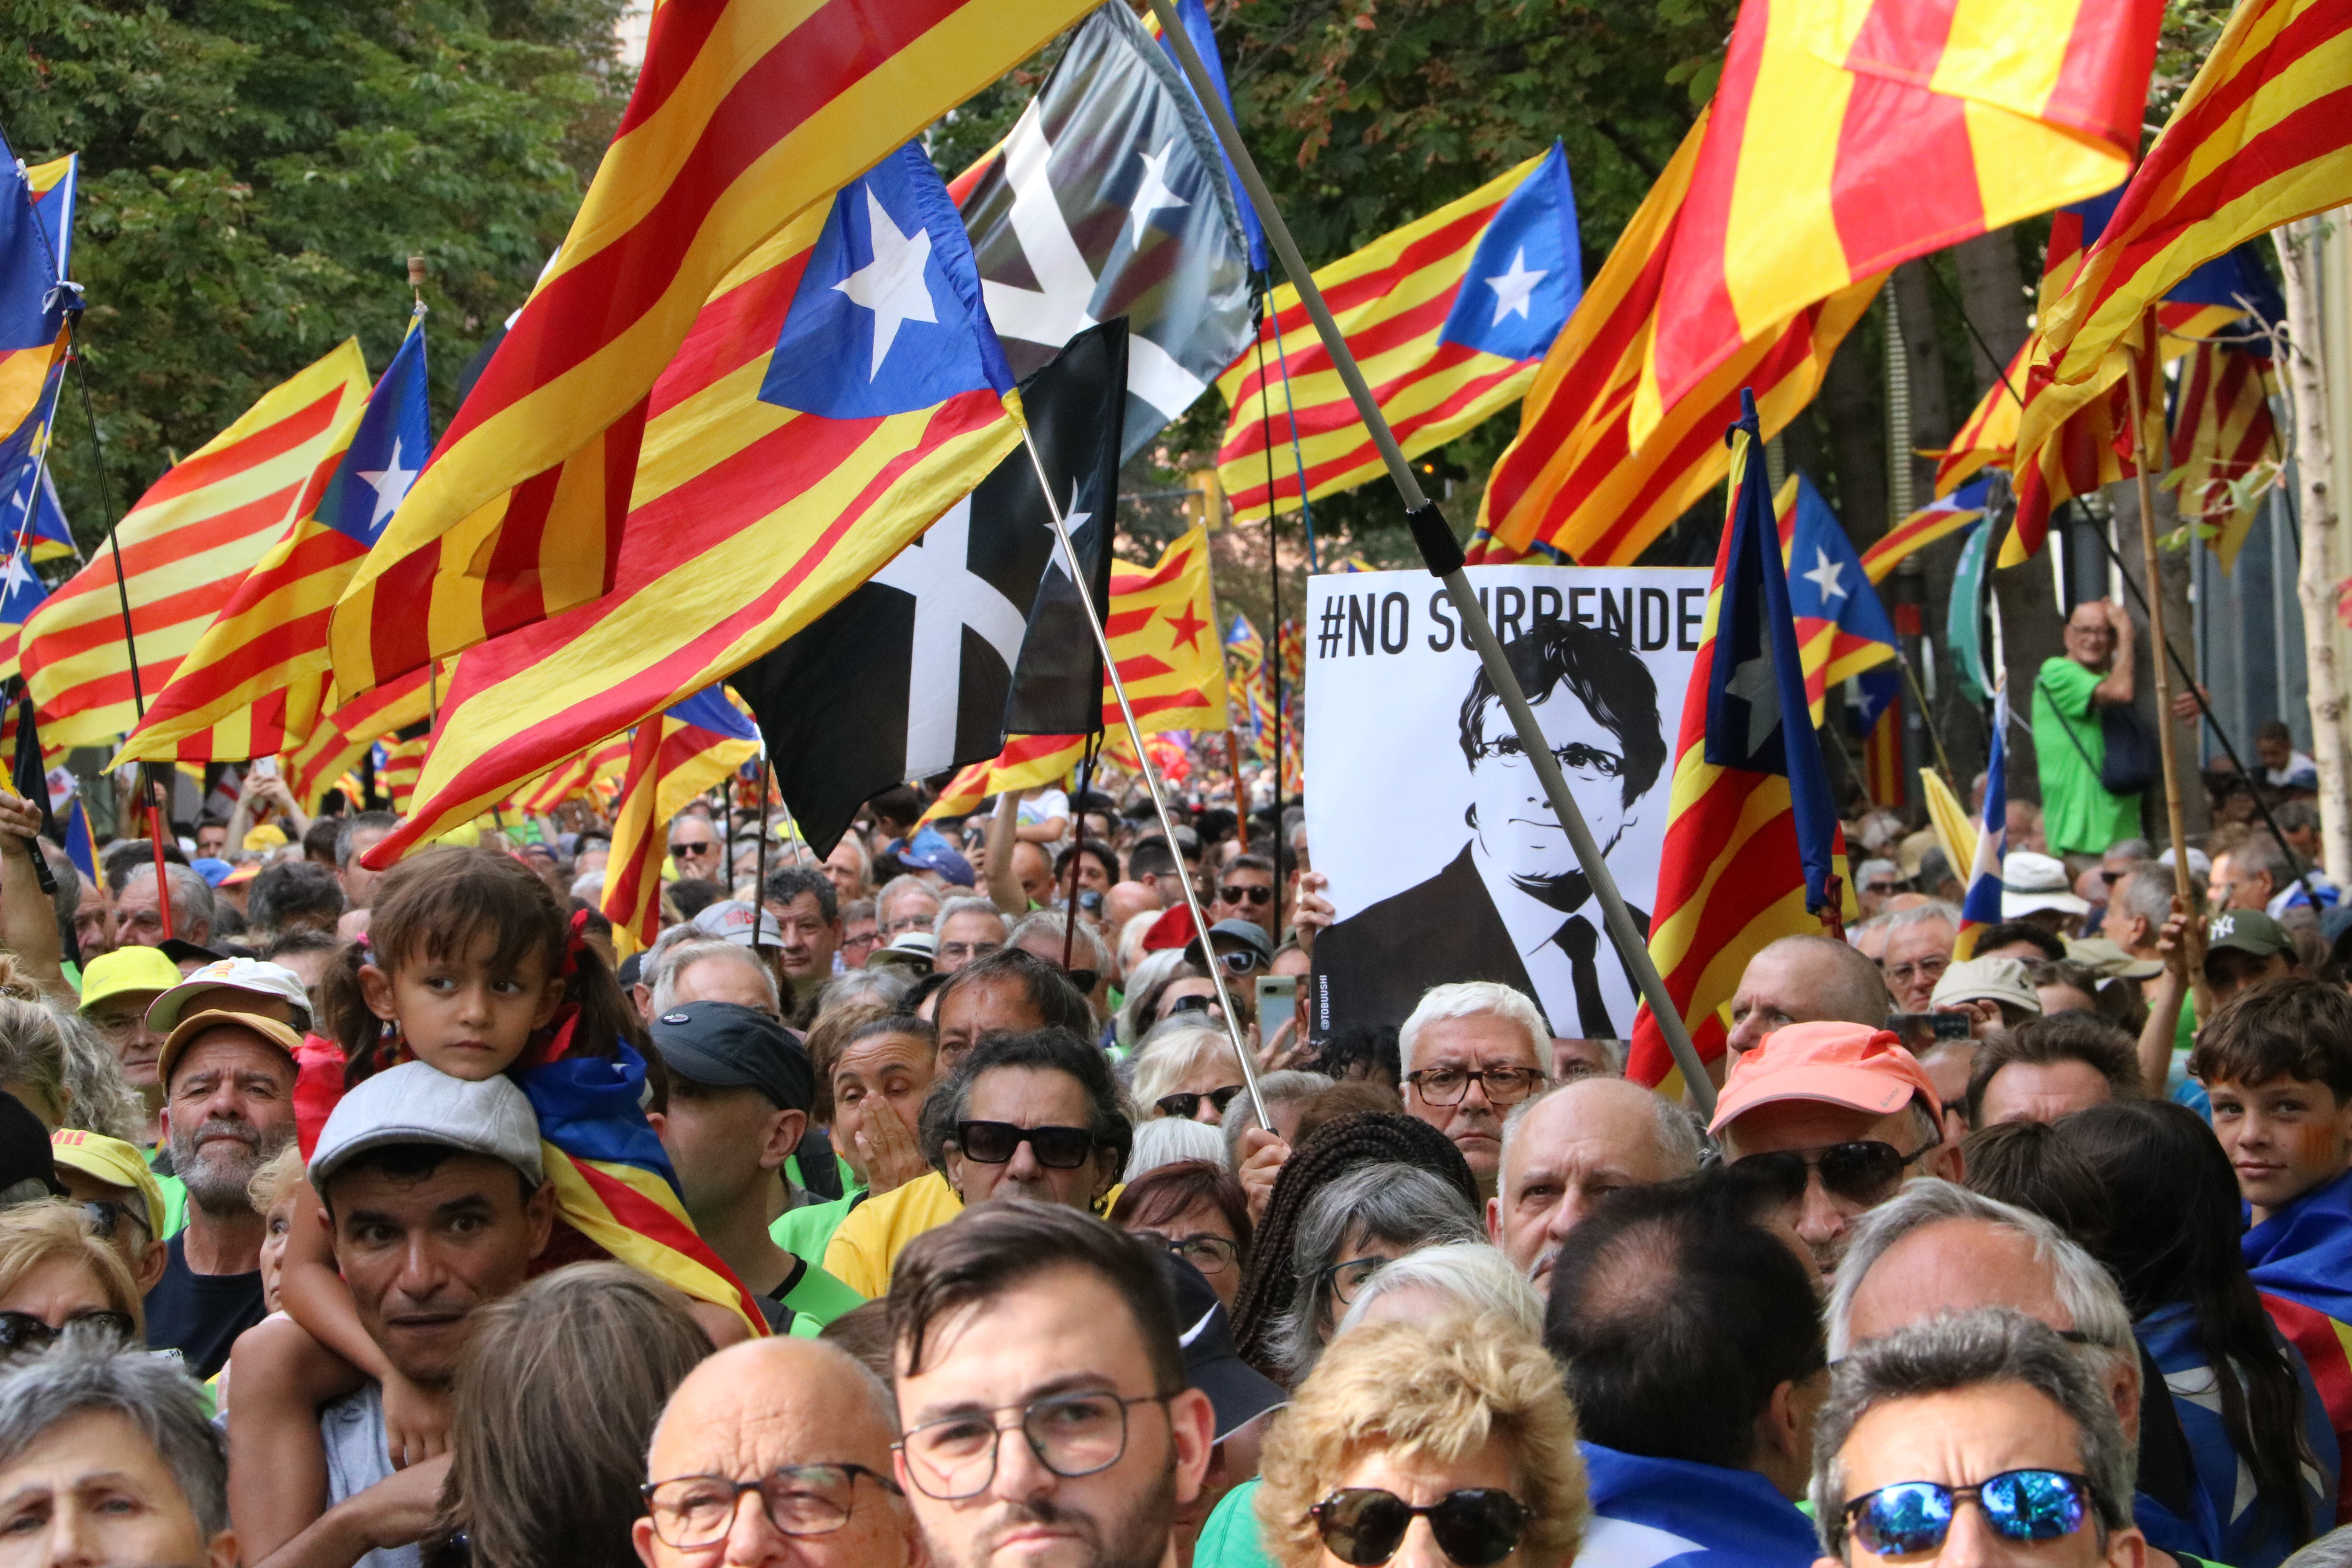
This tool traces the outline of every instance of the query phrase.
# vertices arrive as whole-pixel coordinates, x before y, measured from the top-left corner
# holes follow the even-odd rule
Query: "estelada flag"
[[[1649,945],[1668,995],[1685,1017],[1702,1061],[1722,1054],[1727,1033],[1719,1013],[1756,952],[1782,935],[1818,933],[1833,898],[1843,842],[1817,736],[1808,721],[1803,671],[1752,399],[1748,399],[1733,449],[1734,494],[1719,550],[1682,719]],[[1636,1015],[1626,1077],[1652,1086],[1667,1085],[1678,1068],[1646,1003]]]
[[[1471,192],[1316,272],[1314,278],[1402,449],[1409,458],[1449,440],[1520,398],[1584,291],[1574,193],[1564,149],[1558,142]],[[1232,412],[1218,452],[1219,479],[1238,522],[1262,519],[1274,508],[1296,510],[1301,500],[1297,460],[1304,459],[1307,500],[1360,486],[1383,472],[1383,460],[1291,283],[1273,291],[1255,349],[1236,359],[1218,383]]]
[[[327,483],[364,405],[368,385],[357,342],[349,340],[267,394],[231,426],[159,478],[122,519],[114,536],[124,580],[119,588],[114,548],[59,585],[24,625],[20,658],[49,741],[65,746],[110,743],[135,724],[137,710],[121,603],[127,595],[139,658],[139,690],[150,697],[161,690],[251,569]]]
[[[450,684],[414,817],[373,852],[382,863],[478,816],[561,762],[721,679],[811,624],[931,525],[1019,444],[1018,397],[985,312],[964,229],[930,163],[910,146],[844,190],[829,211],[804,216],[758,251],[717,295],[657,388],[614,591],[467,652]]]
[[[1910,259],[2112,187],[2127,172],[2139,142],[2143,107],[2164,6],[2151,0],[1744,0],[1666,265],[1632,426],[1638,442],[1718,366],[1808,307]]]
[[[78,157],[72,155],[29,167],[21,165],[0,140],[0,435],[13,435],[37,413],[44,421],[57,396],[51,371],[61,358],[66,343],[68,293],[59,286],[70,278],[72,229],[78,184]]]
[[[726,778],[759,752],[758,731],[750,717],[730,701],[723,689],[714,686],[637,725],[632,739],[627,770],[614,814],[610,859],[600,908],[613,921],[615,948],[624,954],[651,946],[660,929],[661,868],[667,853],[666,834],[671,819],[688,801]]]
[[[446,673],[421,668],[335,707],[314,722],[306,739],[282,757],[282,769],[290,792],[309,814],[316,815],[327,791],[342,787],[341,779],[377,742],[427,720],[433,707],[435,679],[446,680]],[[345,792],[356,809],[362,797],[358,790]]]
[[[406,334],[335,458],[333,477],[247,576],[161,691],[150,694],[147,712],[111,765],[142,760],[236,760],[272,755],[307,737],[331,681],[327,633],[332,607],[359,563],[393,518],[431,450],[424,309],[414,311]]]
[[[822,223],[831,199],[956,105],[1013,68],[1088,8],[1087,0],[819,0],[787,5],[759,0],[704,0],[656,6],[637,86],[571,230],[466,399],[406,505],[350,585],[330,634],[341,689],[353,694],[438,656],[599,598],[621,582],[624,525],[635,490],[667,489],[646,425],[663,400],[655,390],[712,300],[781,229],[805,217]]]
[[[62,362],[51,369],[42,397],[33,413],[0,446],[0,549],[15,551],[20,544],[34,563],[80,557],[58,497],[54,475],[44,458],[51,441],[55,408],[67,368]]]
[[[1987,511],[1990,480],[1985,476],[1969,481],[1908,515],[1861,553],[1861,562],[1867,579],[1874,584],[1883,583],[1907,556],[1980,521]]]
[[[1897,658],[1896,632],[1846,533],[1810,479],[1801,472],[1790,475],[1775,500],[1775,510],[1811,724],[1816,730],[1823,722],[1827,688]]]

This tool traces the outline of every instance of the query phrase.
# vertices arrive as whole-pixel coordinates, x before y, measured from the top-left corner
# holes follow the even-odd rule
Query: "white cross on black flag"
[[[805,839],[826,854],[866,799],[893,785],[993,756],[1003,749],[1011,710],[1020,732],[1083,732],[1099,723],[1100,660],[1078,607],[1029,451],[1018,448],[916,541],[815,623],[728,679],[757,716],[780,789]],[[1128,326],[1120,318],[1083,331],[1020,388],[1031,439],[1087,568],[1098,605],[1107,595],[1127,366]]]

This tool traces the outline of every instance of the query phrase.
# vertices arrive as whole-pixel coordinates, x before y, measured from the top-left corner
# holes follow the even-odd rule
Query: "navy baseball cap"
[[[900,858],[905,864],[937,873],[952,885],[968,888],[976,886],[976,874],[971,863],[955,849],[942,847],[909,853],[902,850]]]
[[[814,1072],[804,1047],[780,1024],[761,1012],[734,1003],[700,1001],[677,1005],[655,1016],[650,1026],[652,1039],[672,1075],[707,1088],[754,1088],[762,1091],[779,1109],[809,1111],[814,1103]]]

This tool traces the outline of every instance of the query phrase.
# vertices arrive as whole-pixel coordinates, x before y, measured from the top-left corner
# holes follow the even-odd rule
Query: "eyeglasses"
[[[135,1324],[127,1314],[110,1310],[90,1310],[73,1315],[63,1328],[53,1328],[38,1317],[14,1310],[0,1311],[0,1356],[20,1352],[46,1350],[69,1329],[89,1328],[126,1342],[135,1336]]]
[[[143,1232],[148,1221],[143,1207],[136,1211],[125,1204],[110,1200],[91,1200],[79,1205],[94,1237],[101,1240],[111,1240],[116,1233],[117,1226],[126,1221],[140,1226]]]
[[[704,1549],[720,1544],[731,1529],[743,1493],[756,1493],[769,1524],[786,1536],[803,1537],[828,1534],[846,1524],[852,1512],[856,1482],[862,1475],[891,1495],[904,1495],[901,1488],[890,1479],[861,1465],[827,1463],[781,1468],[758,1479],[743,1482],[721,1476],[690,1476],[667,1479],[640,1488],[655,1533],[664,1542],[677,1550]]]
[[[1945,1543],[1961,1498],[1973,1498],[1995,1532],[2011,1542],[2041,1542],[2069,1536],[2081,1527],[2096,1494],[2086,1477],[2048,1469],[2018,1469],[1995,1475],[1976,1485],[1954,1488],[1929,1481],[1899,1482],[1847,1502],[1842,1511],[1857,1542],[1875,1556],[1898,1556],[1935,1551]]]
[[[1215,996],[1204,994],[1195,994],[1179,997],[1170,1005],[1163,1017],[1171,1018],[1190,1012],[1222,1013]]]
[[[1472,1070],[1451,1068],[1420,1069],[1407,1075],[1405,1081],[1412,1085],[1426,1104],[1450,1106],[1462,1101],[1472,1080],[1478,1081],[1488,1102],[1496,1106],[1517,1103],[1546,1080],[1546,1074],[1536,1068],[1505,1068]]]
[[[673,858],[694,857],[714,854],[717,850],[717,844],[710,842],[697,842],[693,843],[673,841],[667,844],[668,852]]]
[[[1885,1200],[1902,1182],[1904,1171],[1937,1147],[1933,1142],[1906,1155],[1883,1141],[1855,1141],[1805,1150],[1781,1151],[1748,1155],[1732,1163],[1731,1169],[1768,1180],[1781,1192],[1784,1201],[1792,1203],[1803,1197],[1810,1172],[1818,1169],[1823,1188],[1834,1198],[1869,1207]]]
[[[1908,986],[1916,982],[1932,983],[1942,976],[1950,964],[1950,959],[1947,956],[1925,959],[1889,967],[1885,971],[1885,979],[1895,987]]]
[[[1163,1117],[1191,1121],[1197,1117],[1201,1102],[1204,1100],[1221,1114],[1235,1096],[1242,1092],[1244,1085],[1230,1085],[1208,1092],[1181,1091],[1160,1097],[1153,1104]]]
[[[1900,888],[1900,882],[1889,880],[1887,881],[1874,881],[1864,886],[1863,892],[1875,895],[1887,896],[1896,893]]]
[[[1316,1278],[1319,1287],[1328,1287],[1342,1306],[1351,1305],[1366,1282],[1391,1259],[1379,1257],[1366,1257],[1338,1262],[1318,1270]]]
[[[1180,1237],[1172,1237],[1157,1231],[1143,1230],[1133,1233],[1185,1260],[1204,1276],[1220,1275],[1238,1258],[1238,1245],[1231,1239],[1204,1233],[1197,1233]]]
[[[1004,946],[1003,942],[950,942],[940,946],[938,956],[941,961],[966,962],[1000,950]]]
[[[1374,1568],[1394,1557],[1413,1518],[1427,1518],[1439,1548],[1460,1568],[1490,1568],[1515,1551],[1528,1516],[1526,1509],[1511,1493],[1496,1489],[1458,1489],[1432,1504],[1414,1505],[1381,1488],[1350,1488],[1337,1489],[1309,1510],[1325,1546],[1339,1560],[1359,1568]]]
[[[1550,751],[1563,772],[1582,772],[1608,778],[1621,777],[1625,766],[1623,758],[1578,742]],[[1508,766],[1524,763],[1526,753],[1517,735],[1506,735],[1479,742],[1475,749],[1479,756],[1496,758]]]
[[[1274,896],[1274,889],[1269,886],[1228,885],[1218,889],[1218,899],[1226,904],[1238,906],[1245,901],[1254,906],[1262,907],[1271,902]]]
[[[112,1040],[126,1041],[137,1031],[143,1020],[143,1011],[86,1015],[89,1020],[101,1035]]]
[[[880,928],[881,933],[887,935],[894,935],[912,931],[928,931],[933,923],[934,916],[927,915],[912,915],[895,918]]]
[[[1065,972],[1066,977],[1072,987],[1082,994],[1089,994],[1094,991],[1101,977],[1097,971],[1088,968],[1074,968]]]
[[[880,943],[881,938],[879,931],[869,931],[845,935],[840,945],[845,950],[870,949]]]
[[[908,1476],[925,1495],[946,1501],[978,1496],[992,1483],[1002,1437],[1006,1431],[1018,1428],[1036,1460],[1055,1475],[1069,1479],[1097,1473],[1116,1464],[1124,1456],[1129,1405],[1167,1403],[1171,1394],[1126,1398],[1103,1391],[1044,1398],[1030,1405],[944,1417],[909,1429],[896,1447],[906,1458]],[[1009,1413],[1018,1415],[1013,1428],[999,1425],[994,1417]]]
[[[1039,1164],[1053,1169],[1076,1169],[1083,1165],[1094,1152],[1097,1141],[1090,1129],[1052,1125],[1030,1127],[993,1121],[965,1121],[956,1124],[956,1141],[965,1158],[988,1165],[1010,1163],[1021,1143],[1028,1142]]]
[[[1241,948],[1216,954],[1215,960],[1230,975],[1244,975],[1265,963],[1264,958],[1253,949]]]

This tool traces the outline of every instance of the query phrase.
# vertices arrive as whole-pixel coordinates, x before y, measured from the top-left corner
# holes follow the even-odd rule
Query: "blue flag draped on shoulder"
[[[1705,761],[1713,766],[1787,777],[1809,910],[1830,907],[1838,822],[1817,737],[1810,722],[1789,721],[1809,712],[1804,677],[1752,393],[1742,392],[1742,416],[1728,434],[1738,487],[1706,697]]]

